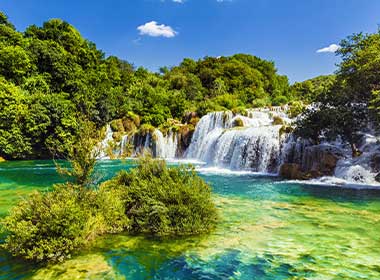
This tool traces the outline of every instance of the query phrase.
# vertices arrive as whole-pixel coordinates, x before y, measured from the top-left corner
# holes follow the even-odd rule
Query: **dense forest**
[[[75,28],[66,22],[56,19],[49,20],[40,27],[34,25],[30,26],[23,32],[18,32],[3,13],[0,13],[0,156],[9,159],[34,158],[51,158],[51,150],[63,151],[65,146],[70,146],[79,130],[80,125],[77,120],[84,116],[100,128],[110,121],[128,116],[138,116],[140,124],[149,124],[157,127],[172,118],[179,120],[188,112],[195,112],[200,116],[212,110],[238,109],[245,107],[286,104],[293,98],[287,77],[278,75],[274,63],[251,55],[239,54],[229,57],[207,57],[197,61],[185,58],[179,66],[160,69],[160,73],[153,73],[143,68],[136,68],[131,64],[113,56],[108,57],[91,42],[83,38]]]
[[[53,150],[58,157],[72,144],[79,132],[82,119],[90,120],[97,129],[101,129],[107,123],[115,119],[132,118],[137,125],[162,126],[171,119],[184,122],[190,121],[187,117],[191,111],[198,118],[211,111],[222,110],[240,111],[245,108],[293,104],[299,114],[307,104],[314,104],[298,123],[296,133],[315,142],[340,136],[355,148],[358,133],[378,118],[377,109],[380,105],[380,77],[379,73],[380,33],[352,35],[340,43],[341,47],[336,53],[343,58],[335,75],[323,76],[290,85],[286,76],[278,75],[274,63],[251,55],[239,54],[228,57],[206,57],[197,61],[187,58],[178,65],[170,68],[162,67],[158,73],[154,73],[113,56],[108,57],[91,42],[83,38],[79,32],[68,23],[58,19],[49,20],[40,27],[32,25],[23,32],[17,31],[4,14],[0,12],[0,157],[7,159],[40,158],[51,158]]]

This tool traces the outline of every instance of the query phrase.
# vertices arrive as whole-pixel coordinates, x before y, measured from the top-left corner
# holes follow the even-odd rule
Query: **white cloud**
[[[184,3],[184,0],[172,0],[173,2],[178,3]]]
[[[320,53],[334,53],[341,48],[340,47],[340,46],[336,44],[331,44],[330,46],[316,50],[318,51],[315,52]]]
[[[155,21],[151,21],[144,24],[136,28],[140,31],[140,35],[145,35],[154,37],[158,37],[162,36],[163,37],[170,38],[175,37],[178,33],[172,27],[164,25],[165,24],[159,24]]]

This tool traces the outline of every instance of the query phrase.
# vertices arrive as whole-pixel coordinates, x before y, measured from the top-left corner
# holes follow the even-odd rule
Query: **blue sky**
[[[6,13],[19,30],[23,31],[28,25],[35,24],[39,25],[51,18],[61,18],[72,24],[88,39],[94,42],[108,55],[115,55],[138,66],[144,66],[156,72],[160,66],[174,66],[186,57],[197,59],[206,56],[230,55],[236,53],[249,53],[275,62],[280,73],[287,75],[292,82],[304,80],[318,75],[332,73],[339,59],[332,52],[317,52],[317,50],[336,44],[347,35],[357,32],[375,32],[380,22],[380,0],[374,0],[164,0],[91,0],[1,0],[0,9]]]

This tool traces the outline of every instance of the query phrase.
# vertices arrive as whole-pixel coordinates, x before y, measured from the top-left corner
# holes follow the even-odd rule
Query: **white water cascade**
[[[316,183],[339,184],[380,185],[375,178],[380,176],[380,137],[373,132],[362,133],[362,139],[358,146],[362,154],[357,157],[352,157],[350,146],[339,141],[331,142],[324,142],[318,145],[314,145],[305,139],[298,139],[291,133],[284,133],[281,128],[292,123],[285,113],[286,108],[277,110],[263,109],[246,110],[243,114],[235,114],[229,111],[209,113],[201,118],[196,127],[189,146],[184,146],[182,135],[174,131],[170,131],[165,134],[158,130],[143,133],[137,132],[121,136],[119,142],[115,142],[116,137],[109,124],[107,125],[105,137],[99,144],[100,158],[122,158],[126,156],[137,156],[145,150],[149,151],[156,157],[168,159],[179,159],[183,158],[187,161],[198,162],[205,162],[205,169],[268,173],[276,174],[282,164],[298,164],[303,172],[316,171],[324,172],[325,155],[332,154],[337,160],[335,169],[331,172],[323,173],[321,178],[313,179]]]
[[[362,142],[359,149],[363,153],[358,157],[353,158],[350,154],[351,152],[349,148],[346,148],[346,156],[337,162],[337,166],[335,170],[335,177],[340,178],[350,183],[358,183],[368,185],[377,185],[380,183],[375,180],[376,175],[380,172],[380,144],[379,146],[380,139],[372,134],[368,133],[362,135]]]
[[[99,152],[98,154],[98,158],[102,159],[106,159],[109,158],[106,152],[106,151],[109,146],[110,141],[113,141],[113,132],[110,125],[108,124],[107,123],[105,137],[99,144],[97,148]]]
[[[277,112],[249,110],[246,116],[238,115],[234,116],[232,112],[219,112],[209,113],[201,119],[197,126],[190,145],[186,154],[186,158],[198,160],[206,162],[210,166],[216,166],[236,170],[249,170],[258,172],[269,173],[277,172],[280,161],[281,145],[283,140],[280,135],[280,131],[282,124],[274,124],[275,117],[286,122],[290,121],[283,112]]]
[[[178,136],[177,134],[170,131],[165,137],[160,130],[156,129],[154,132],[155,140],[155,153],[156,157],[168,159],[174,159],[176,156],[177,151],[178,147]]]

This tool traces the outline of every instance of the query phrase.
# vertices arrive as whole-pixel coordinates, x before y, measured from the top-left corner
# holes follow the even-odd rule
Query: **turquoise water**
[[[261,279],[380,279],[380,191],[372,189],[356,189],[300,184],[281,181],[277,178],[253,175],[201,173],[205,180],[211,184],[221,220],[216,230],[210,235],[177,239],[154,239],[142,236],[112,235],[100,239],[87,251],[62,264],[43,268],[26,263],[11,257],[5,252],[0,252],[0,279]],[[17,201],[34,190],[48,190],[52,184],[65,180],[56,174],[52,162],[44,161],[27,161],[0,163],[0,215],[4,216]],[[121,169],[127,169],[134,165],[132,161],[103,161],[97,166],[97,177],[101,180],[111,177]]]

